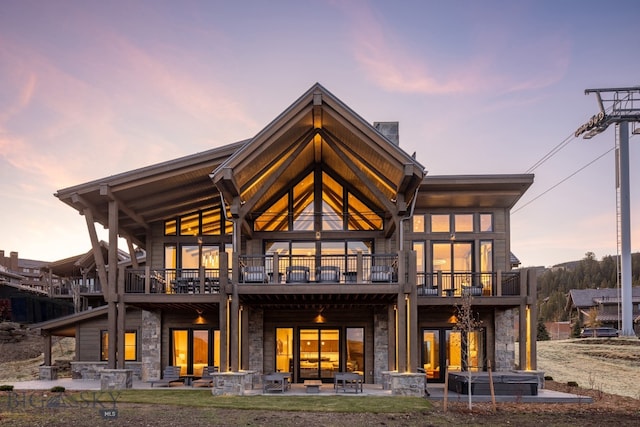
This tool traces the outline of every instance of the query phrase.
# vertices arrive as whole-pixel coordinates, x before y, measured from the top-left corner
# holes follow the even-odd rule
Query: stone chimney
[[[18,270],[18,252],[14,251],[13,250],[10,254],[10,262],[9,269],[14,272],[17,272]]]
[[[374,128],[394,144],[399,146],[399,122],[374,122],[373,124]]]
[[[5,256],[4,254],[4,250],[0,250],[0,265],[6,267],[7,267],[6,262]]]

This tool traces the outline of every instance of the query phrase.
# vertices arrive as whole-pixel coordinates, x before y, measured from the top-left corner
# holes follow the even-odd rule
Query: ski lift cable
[[[615,147],[612,147],[599,156],[577,170],[571,174],[555,184],[546,190],[523,205],[519,207],[511,212],[512,215],[527,206],[568,180],[600,159],[615,149]]]

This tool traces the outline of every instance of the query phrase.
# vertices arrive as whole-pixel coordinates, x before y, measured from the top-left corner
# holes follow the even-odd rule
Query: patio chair
[[[167,387],[171,385],[171,383],[181,382],[184,381],[180,378],[181,366],[166,366],[162,375],[162,379],[150,381],[152,388],[155,384],[159,384],[159,386],[165,386]]]
[[[271,391],[278,391],[284,393],[288,388],[288,377],[279,373],[272,373],[263,376],[262,380],[263,386],[263,394]]]
[[[243,267],[242,271],[243,275],[242,274],[243,282],[248,283],[267,283],[267,276],[265,272],[265,267],[261,265],[257,266],[247,266]]]
[[[376,282],[380,283],[385,282],[391,283],[393,280],[393,275],[394,271],[392,266],[387,265],[371,265],[370,280],[372,282]]]
[[[310,274],[309,271],[309,267],[305,266],[290,266],[286,268],[286,283],[308,283]]]
[[[482,286],[472,285],[474,286],[463,286],[462,292],[466,295],[475,296],[481,296],[483,290]]]
[[[193,387],[211,387],[213,384],[213,373],[217,372],[219,371],[218,366],[204,366],[202,372],[202,377],[199,379],[192,382]]]
[[[325,282],[338,283],[340,280],[340,271],[339,267],[335,266],[319,266],[316,271],[316,282]]]

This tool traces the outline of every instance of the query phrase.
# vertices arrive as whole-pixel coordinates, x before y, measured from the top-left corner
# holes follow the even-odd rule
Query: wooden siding
[[[106,314],[99,318],[86,321],[79,325],[76,340],[76,361],[100,361],[101,340],[101,331],[108,329],[107,315]],[[136,330],[137,334],[137,360],[140,360],[141,318],[141,310],[128,307],[125,320],[125,327],[126,331]]]

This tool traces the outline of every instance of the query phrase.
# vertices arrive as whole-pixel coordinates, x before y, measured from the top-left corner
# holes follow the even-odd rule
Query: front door
[[[299,376],[300,380],[311,379],[330,380],[334,378],[335,372],[339,372],[341,364],[340,355],[340,329],[314,329],[299,329]]]

